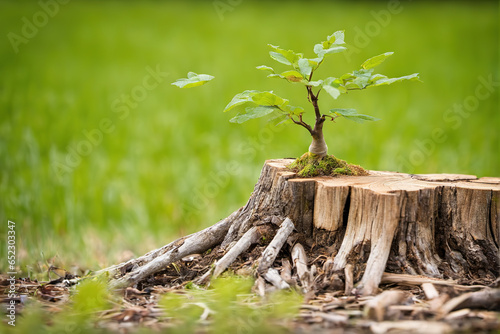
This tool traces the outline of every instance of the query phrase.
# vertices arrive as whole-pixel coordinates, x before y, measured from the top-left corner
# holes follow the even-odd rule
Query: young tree
[[[394,53],[387,52],[368,59],[361,64],[361,69],[346,73],[338,77],[329,77],[313,81],[314,74],[328,56],[345,51],[344,31],[336,31],[324,41],[314,46],[315,58],[305,58],[303,54],[288,50],[269,44],[271,50],[269,54],[272,59],[291,68],[278,74],[273,68],[265,65],[257,66],[257,69],[272,72],[267,77],[283,79],[291,83],[298,83],[305,87],[307,94],[307,99],[312,106],[315,116],[315,121],[313,125],[308,124],[302,117],[307,110],[302,107],[290,105],[288,100],[279,96],[272,91],[266,91],[248,90],[235,95],[223,111],[234,111],[238,114],[229,121],[236,123],[242,123],[254,118],[267,117],[278,124],[287,123],[294,123],[304,128],[310,133],[312,140],[308,152],[300,158],[291,166],[302,176],[313,176],[321,174],[365,174],[364,170],[358,166],[350,165],[332,156],[328,156],[328,148],[323,136],[323,127],[326,120],[334,121],[341,117],[360,123],[367,121],[374,121],[379,119],[368,115],[360,114],[354,109],[333,108],[324,113],[320,109],[318,102],[320,93],[324,91],[335,100],[340,96],[354,90],[361,90],[371,87],[386,85],[405,80],[419,80],[418,73],[395,78],[390,78],[381,74],[374,74],[374,69]],[[200,75],[190,72],[187,79],[181,79],[173,84],[184,88],[197,86],[205,83],[213,77],[205,75]]]
[[[289,105],[289,101],[270,91],[264,91],[248,90],[236,95],[223,111],[237,111],[237,115],[230,121],[236,123],[242,123],[251,119],[267,116],[279,123],[292,122],[306,129],[312,137],[312,142],[309,148],[308,160],[319,160],[327,156],[328,148],[323,135],[323,127],[326,120],[334,121],[340,116],[356,122],[372,121],[379,120],[371,116],[357,113],[354,109],[333,108],[324,113],[320,109],[318,102],[320,93],[324,91],[335,100],[341,95],[353,90],[361,90],[371,87],[386,85],[405,80],[419,80],[418,73],[396,78],[390,78],[381,74],[374,74],[374,68],[394,53],[387,52],[369,59],[364,62],[359,70],[347,73],[337,77],[329,77],[313,81],[314,74],[328,56],[345,51],[344,31],[336,31],[324,41],[314,46],[315,58],[305,58],[303,54],[288,50],[269,44],[271,50],[269,54],[272,59],[291,68],[279,74],[271,67],[263,65],[257,67],[257,69],[272,72],[267,77],[287,80],[288,82],[302,84],[307,92],[307,99],[310,103],[315,114],[315,121],[312,126],[304,121],[303,114],[307,111],[303,108]]]

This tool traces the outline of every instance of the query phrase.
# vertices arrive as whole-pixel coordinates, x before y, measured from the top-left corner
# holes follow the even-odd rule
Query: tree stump
[[[292,264],[300,274],[297,279],[303,288],[318,289],[345,284],[346,293],[354,283],[357,292],[368,295],[376,293],[384,272],[418,275],[440,278],[492,280],[500,275],[499,247],[500,237],[500,178],[485,177],[481,179],[471,175],[439,174],[414,175],[401,173],[370,171],[368,176],[348,176],[301,178],[286,168],[292,159],[267,160],[248,203],[225,219],[204,230],[176,241],[141,257],[103,270],[111,275],[113,287],[122,287],[134,284],[188,255],[217,247],[221,257],[197,282],[207,282],[208,278],[225,270],[235,258],[263,239],[272,240],[264,254],[256,262],[265,262],[265,266],[255,267],[254,272],[277,286],[287,286],[291,282],[279,281],[280,277],[271,266],[279,252],[291,254]],[[281,278],[290,277],[288,259],[282,259]],[[322,263],[304,260],[303,244],[309,259],[322,258]],[[289,250],[279,249],[285,245]],[[295,232],[290,226],[293,221]]]

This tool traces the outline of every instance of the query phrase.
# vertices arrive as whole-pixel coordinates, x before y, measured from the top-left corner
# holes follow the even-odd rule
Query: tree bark
[[[312,153],[318,156],[318,157],[322,157],[326,156],[328,152],[328,148],[324,139],[323,133],[322,130],[323,123],[321,123],[316,125],[313,131],[312,138],[312,142],[308,149],[310,153]]]

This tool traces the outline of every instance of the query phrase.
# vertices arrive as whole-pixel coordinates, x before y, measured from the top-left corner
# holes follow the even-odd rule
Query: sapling
[[[272,59],[290,67],[285,71],[278,73],[271,67],[265,65],[257,66],[257,69],[270,72],[269,78],[283,79],[291,83],[303,85],[306,91],[307,100],[312,106],[315,116],[315,121],[313,125],[308,124],[303,117],[307,110],[302,107],[290,105],[288,100],[279,96],[272,91],[247,90],[234,96],[225,108],[223,112],[234,111],[238,114],[229,121],[235,123],[242,123],[255,118],[266,117],[277,124],[292,123],[300,126],[306,129],[312,137],[308,152],[288,166],[302,176],[330,175],[337,174],[360,175],[366,174],[365,170],[358,166],[348,164],[344,161],[328,155],[328,148],[323,135],[323,127],[326,120],[334,121],[338,118],[342,117],[359,123],[379,120],[374,117],[358,113],[355,109],[333,108],[324,113],[320,109],[318,102],[320,93],[324,91],[335,100],[340,96],[354,90],[361,90],[371,87],[386,85],[405,80],[419,80],[418,73],[395,78],[390,78],[381,74],[374,74],[374,68],[384,62],[394,52],[387,52],[368,59],[362,63],[360,69],[346,73],[338,77],[328,77],[313,81],[313,76],[325,59],[331,55],[345,51],[344,31],[336,31],[324,41],[314,46],[315,58],[305,58],[303,54],[288,50],[269,44],[271,50],[269,54]],[[192,72],[185,81],[173,83],[180,86],[188,80],[189,85],[197,85],[205,83],[206,77],[200,77]]]

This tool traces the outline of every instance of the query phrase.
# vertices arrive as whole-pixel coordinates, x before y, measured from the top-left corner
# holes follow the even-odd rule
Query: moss
[[[304,154],[289,165],[288,168],[292,171],[297,173],[301,177],[329,176],[342,175],[351,175],[355,176],[368,175],[368,171],[357,165],[348,164],[345,160],[337,159],[334,155],[329,155],[321,158],[314,154],[308,153]]]

